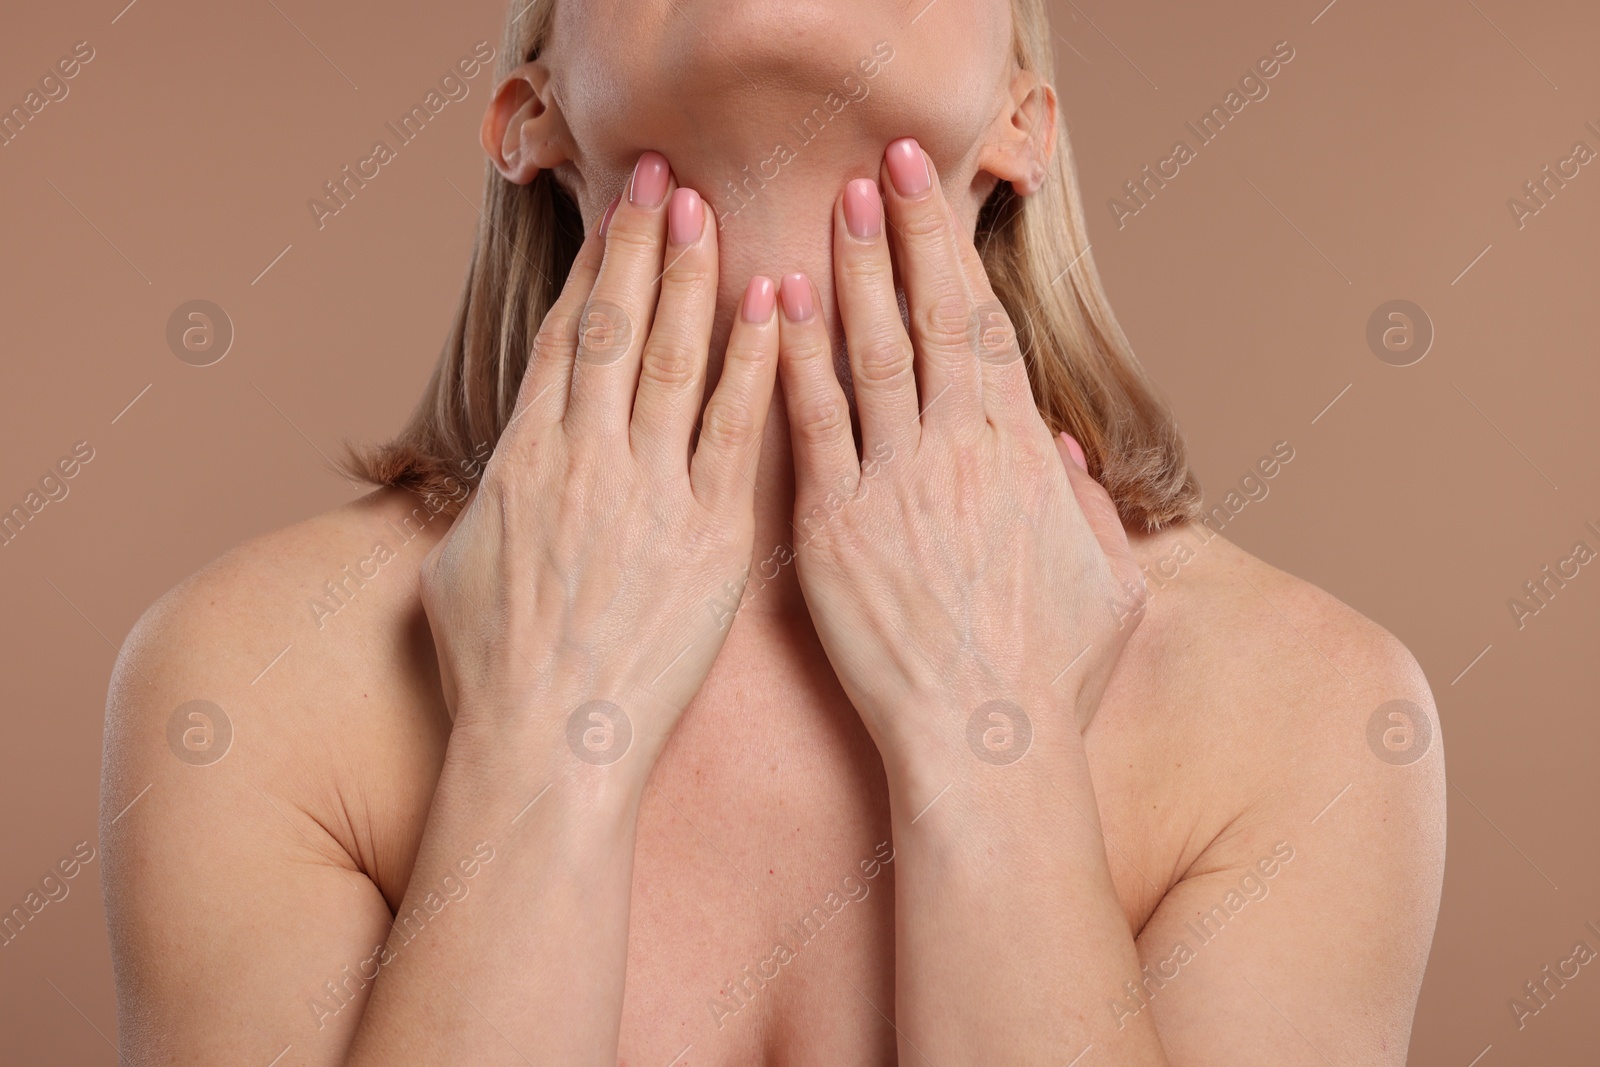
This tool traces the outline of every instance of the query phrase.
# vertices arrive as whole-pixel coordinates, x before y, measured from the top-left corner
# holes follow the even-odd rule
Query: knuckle
[[[534,337],[531,348],[530,365],[536,365],[565,357],[571,346],[571,339],[576,327],[576,319],[571,313],[552,313],[544,319]]]
[[[847,285],[871,291],[875,287],[886,285],[892,271],[892,266],[887,257],[870,253],[866,250],[853,250],[849,253],[840,257],[841,272]]]
[[[732,372],[742,377],[752,371],[769,358],[768,351],[758,343],[729,344],[725,352],[722,373],[723,379],[727,380]]]
[[[698,364],[688,347],[673,340],[652,341],[645,346],[640,369],[642,383],[674,389],[682,388],[694,380]]]
[[[832,354],[823,334],[813,329],[795,328],[782,333],[780,342],[786,357],[790,361],[811,366],[816,362],[829,360]]]
[[[1007,364],[1021,357],[1016,328],[1002,305],[998,301],[990,300],[982,303],[972,311],[969,329],[978,356],[985,361],[994,364]]]
[[[793,429],[810,445],[829,441],[838,435],[848,422],[848,412],[836,399],[822,398],[803,404]]]
[[[633,325],[631,317],[622,307],[603,299],[593,299],[585,306],[577,324],[577,359],[592,364],[608,364],[618,359],[628,350],[633,338]]]
[[[736,405],[719,402],[708,407],[702,422],[700,437],[702,442],[721,448],[741,445],[751,438],[755,426],[747,411]]]
[[[935,202],[930,201],[909,213],[899,224],[899,228],[905,237],[913,239],[927,239],[944,233],[948,226],[948,219],[941,202],[937,209],[933,206]]]
[[[970,342],[973,322],[970,308],[963,294],[951,285],[943,283],[926,299],[917,303],[913,313],[919,336],[929,343],[943,347],[966,347]]]
[[[704,297],[714,292],[718,279],[718,272],[712,260],[691,253],[680,256],[668,265],[663,277],[663,288],[695,298]]]
[[[865,341],[858,352],[856,373],[862,381],[877,384],[890,384],[904,379],[912,373],[913,357],[909,341],[898,331],[882,330]]]
[[[636,217],[630,212],[625,218],[619,210],[608,229],[605,250],[607,258],[619,255],[629,257],[652,255],[659,255],[663,243],[660,225],[653,219],[646,217]]]

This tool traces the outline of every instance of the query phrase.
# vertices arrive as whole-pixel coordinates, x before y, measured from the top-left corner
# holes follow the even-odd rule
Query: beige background
[[[1600,11],[1577,0],[1470,0],[1165,3],[1058,3],[1059,88],[1078,156],[1099,267],[1138,353],[1175,401],[1213,502],[1281,439],[1297,456],[1226,529],[1244,547],[1326,588],[1401,636],[1428,672],[1439,703],[1451,779],[1448,881],[1412,1048],[1415,1064],[1594,1064],[1600,968],[1588,967],[1519,1032],[1505,1003],[1544,967],[1568,956],[1587,919],[1600,925],[1595,708],[1600,565],[1588,566],[1519,632],[1506,601],[1599,524],[1595,275],[1600,163],[1588,165],[1519,231],[1506,200],[1600,125]],[[304,203],[481,39],[499,45],[501,2],[320,5],[298,0],[219,5],[190,0],[13,5],[0,20],[0,104],[9,109],[76,41],[89,40],[96,56],[0,155],[4,388],[0,395],[0,511],[20,501],[57,459],[86,439],[96,456],[0,555],[5,742],[0,750],[0,908],[9,911],[76,841],[95,841],[103,699],[115,647],[154,597],[239,540],[344,501],[353,490],[324,463],[346,437],[375,438],[394,429],[421,389],[444,332],[473,230],[481,165],[473,142],[486,73],[319,233]],[[10,1063],[112,1064],[116,1014],[95,862],[0,953],[0,1045]],[[1222,134],[1119,231],[1105,203],[1284,38],[1296,56]],[[1427,358],[1404,369],[1380,363],[1364,340],[1368,315],[1394,297],[1420,303],[1438,330]],[[227,358],[205,369],[180,363],[164,341],[168,315],[195,297],[220,303],[238,332]]]

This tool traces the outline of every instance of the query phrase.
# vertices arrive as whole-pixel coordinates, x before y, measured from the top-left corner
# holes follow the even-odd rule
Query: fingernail
[[[747,323],[764,324],[770,320],[774,311],[776,296],[774,284],[770,278],[763,276],[755,276],[750,281],[743,301],[742,317]]]
[[[686,245],[695,242],[702,234],[704,219],[703,202],[695,191],[680,187],[673,193],[668,206],[668,222],[669,238],[672,244]]]
[[[636,165],[630,189],[630,203],[643,208],[652,209],[660,205],[666,193],[670,171],[669,165],[665,157],[653,151],[647,151],[641,155]]]
[[[609,225],[614,213],[620,202],[620,195],[611,201],[605,210],[602,216],[598,231],[599,235],[603,237],[606,235]]]
[[[891,180],[897,192],[904,197],[916,197],[928,191],[931,186],[931,178],[925,156],[917,141],[911,138],[903,138],[890,144],[886,152],[887,162]]]
[[[1065,441],[1068,450],[1077,465],[1087,473],[1087,466],[1085,453],[1077,441],[1068,433],[1062,432],[1060,436]]]
[[[807,321],[814,315],[814,306],[811,285],[807,276],[803,273],[791,273],[782,278],[781,293],[785,317],[792,322],[798,323]]]
[[[876,183],[867,179],[857,179],[848,183],[845,191],[843,209],[848,232],[855,238],[866,240],[876,238],[881,231],[881,207],[880,194]]]

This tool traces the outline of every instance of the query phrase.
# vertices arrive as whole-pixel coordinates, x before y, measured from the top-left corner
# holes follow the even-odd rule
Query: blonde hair
[[[1058,129],[1058,145],[1039,191],[1021,198],[1002,182],[978,221],[978,242],[989,277],[1018,334],[1041,415],[1054,433],[1066,430],[1082,444],[1090,471],[1109,492],[1126,527],[1149,531],[1200,517],[1201,492],[1173,415],[1139,365],[1105,298],[1092,258],[1068,139]],[[547,171],[525,186],[508,182],[491,166],[486,169],[483,213],[457,313],[434,373],[410,422],[391,443],[350,452],[348,470],[368,482],[459,500],[463,483],[476,484],[484,449],[493,445],[510,419],[534,335],[560,291],[584,234],[580,211]],[[1019,65],[1051,83],[1054,65],[1045,0],[1013,0],[1016,54]],[[497,79],[538,54],[549,35],[555,0],[536,0],[508,19]]]

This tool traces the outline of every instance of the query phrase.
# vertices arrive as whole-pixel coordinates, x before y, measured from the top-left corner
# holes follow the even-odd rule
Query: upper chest
[[[627,1065],[883,1064],[894,1063],[894,867],[887,792],[881,760],[808,625],[768,625],[741,618],[697,698],[685,713],[651,775],[639,810],[620,1059]],[[1125,702],[1142,699],[1137,686],[1112,686],[1088,739],[1112,877],[1132,930],[1140,929],[1169,885],[1184,846],[1169,789],[1139,754],[1141,732],[1123,727]],[[375,854],[414,856],[433,782],[416,779],[415,792],[371,824],[395,839]],[[1033,813],[1042,834],[1082,814],[1066,811]],[[403,895],[406,872],[396,869],[379,876],[391,902]],[[419,755],[419,764],[436,764],[437,752]]]

